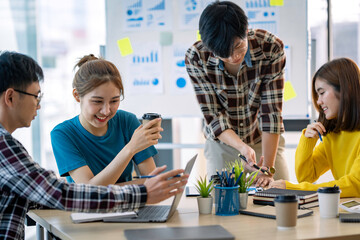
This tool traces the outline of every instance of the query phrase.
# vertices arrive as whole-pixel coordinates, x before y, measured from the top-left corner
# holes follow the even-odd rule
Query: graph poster
[[[178,15],[178,20],[179,28],[185,30],[189,30],[198,29],[199,19],[202,12],[208,4],[214,2],[214,0],[181,0],[177,2],[179,3],[178,8],[179,12]]]
[[[163,94],[162,62],[161,56],[162,56],[160,44],[156,42],[152,42],[147,44],[133,44],[134,54],[127,56],[127,69],[126,80],[125,80],[127,84],[126,88],[129,95],[146,94]]]
[[[171,75],[170,90],[172,94],[176,94],[179,95],[189,93],[193,93],[193,88],[186,70],[184,57],[187,49],[192,45],[190,44],[187,45],[183,44],[178,44],[173,46],[173,59],[171,69],[172,73]]]
[[[121,18],[124,31],[130,31],[153,30],[168,30],[172,28],[172,0],[127,0],[125,1],[121,1],[122,6],[121,9],[125,17]]]
[[[245,0],[245,4],[244,9],[247,16],[248,16],[249,28],[258,29],[264,29],[276,35],[280,34],[278,28],[279,24],[279,11],[278,7],[274,6],[270,6],[270,0]]]

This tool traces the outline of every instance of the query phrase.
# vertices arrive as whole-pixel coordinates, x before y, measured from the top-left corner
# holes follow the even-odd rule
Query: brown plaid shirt
[[[284,131],[282,116],[282,111],[284,80],[284,70],[286,59],[284,51],[284,46],[281,40],[269,32],[258,29],[248,29],[248,50],[237,77],[230,75],[224,68],[224,63],[205,47],[201,41],[199,41],[189,48],[185,56],[186,68],[192,82],[205,121],[204,132],[206,138],[217,140],[217,136],[227,129],[231,129],[235,131],[240,138],[247,144],[254,144],[261,141],[261,131],[278,134]]]

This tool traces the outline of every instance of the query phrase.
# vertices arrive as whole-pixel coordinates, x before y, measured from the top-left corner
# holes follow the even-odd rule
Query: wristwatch
[[[276,170],[274,166],[269,167],[269,165],[267,168],[269,173],[273,174],[271,175],[275,174]]]

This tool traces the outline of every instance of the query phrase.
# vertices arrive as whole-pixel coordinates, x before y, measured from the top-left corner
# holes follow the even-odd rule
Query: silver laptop
[[[159,222],[166,222],[173,215],[176,210],[182,196],[183,192],[181,192],[175,196],[171,205],[170,206],[162,205],[146,206],[142,208],[141,207],[137,213],[137,217],[126,218],[110,219],[105,219],[102,221],[107,222],[127,222],[125,223],[134,222],[138,223]],[[185,168],[184,174],[190,174],[194,164],[197,157],[197,154],[189,160]]]

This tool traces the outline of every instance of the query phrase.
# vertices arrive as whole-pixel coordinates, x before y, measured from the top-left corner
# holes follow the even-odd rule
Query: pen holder
[[[238,190],[239,186],[231,187],[221,187],[219,185],[215,186],[214,185],[215,191],[215,200],[216,198],[215,209],[216,215],[225,216],[238,215],[239,213],[239,197]]]

